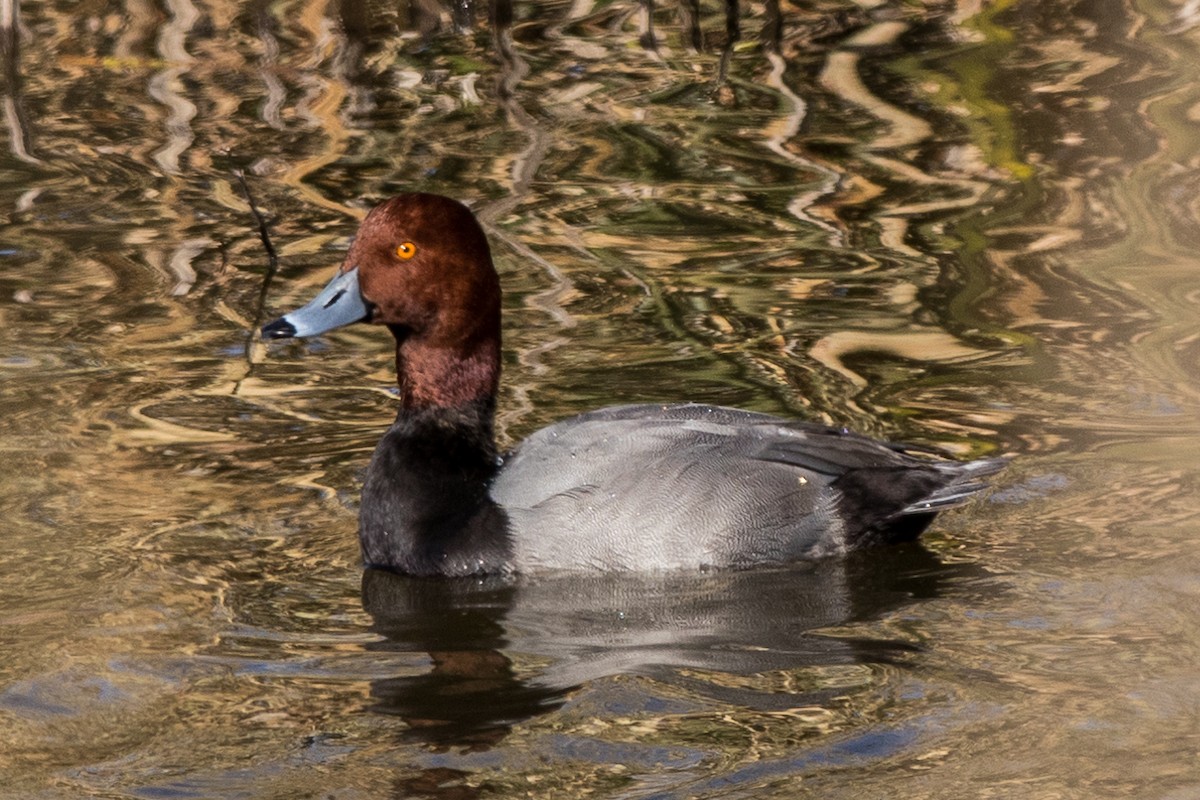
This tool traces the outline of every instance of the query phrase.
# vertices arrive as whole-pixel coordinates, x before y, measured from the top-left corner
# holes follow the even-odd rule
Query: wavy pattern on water
[[[1195,512],[1197,305],[1197,9],[1046,3],[818,3],[805,5],[600,2],[389,3],[132,0],[118,6],[27,4],[5,38],[5,127],[0,173],[0,504],[1,768],[15,793],[128,794],[414,793],[645,796],[792,796],[799,776],[810,791],[888,793],[896,782],[927,775],[917,793],[961,795],[963,774],[992,789],[1019,783],[1018,760],[1089,786],[1137,783],[1142,794],[1169,795],[1173,765],[1192,757],[1154,734],[1190,730],[1176,707],[1194,673],[1191,644],[1174,661],[1154,646],[1189,637],[1186,569],[1155,591],[1151,565],[1188,563]],[[357,476],[394,405],[388,336],[365,328],[241,356],[266,260],[232,170],[249,174],[282,259],[270,304],[285,308],[322,285],[369,202],[402,189],[442,190],[471,202],[489,225],[507,293],[505,428],[510,437],[580,409],[614,401],[690,397],[853,424],[867,431],[939,442],[963,453],[1012,448],[1023,453],[991,506],[944,522],[929,544],[868,565],[838,562],[809,574],[711,575],[702,579],[471,588],[466,598],[420,587],[367,585],[363,612],[353,537]],[[1001,764],[972,756],[981,740],[1017,755]]]
[[[1044,446],[1094,446],[1112,432],[1138,430],[1143,435],[1168,435],[1196,401],[1188,380],[1160,381],[1173,371],[1180,378],[1187,367],[1145,370],[1148,363],[1162,363],[1172,348],[1160,345],[1167,330],[1177,328],[1176,337],[1191,338],[1193,310],[1185,311],[1157,295],[1172,262],[1189,261],[1187,242],[1160,224],[1172,217],[1171,205],[1141,198],[1144,187],[1162,185],[1160,174],[1179,170],[1170,153],[1171,129],[1157,109],[1190,105],[1192,93],[1162,53],[1130,37],[1145,21],[1135,13],[1052,19],[1024,6],[996,19],[1004,35],[1028,42],[1020,61],[1002,69],[1011,79],[997,85],[996,95],[1011,112],[1014,136],[1025,149],[1025,160],[1040,175],[984,226],[971,226],[986,237],[966,264],[983,271],[999,290],[991,289],[992,301],[971,315],[981,325],[1003,317],[1012,331],[1033,337],[1035,375],[1052,369],[1062,380],[1038,381],[1044,391],[1074,398],[1069,410],[1045,397],[1030,396],[1019,405],[1054,409],[1037,420]],[[1168,251],[1143,251],[1143,243],[1156,242],[1155,249],[1175,240]],[[1149,279],[1156,288],[1133,289]],[[1145,87],[1156,87],[1148,98]]]

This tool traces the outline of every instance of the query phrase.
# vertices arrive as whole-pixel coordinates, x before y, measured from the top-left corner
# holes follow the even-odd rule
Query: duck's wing
[[[755,455],[760,459],[826,475],[837,498],[837,516],[845,522],[845,535],[850,547],[915,539],[939,511],[962,505],[988,485],[984,479],[1004,469],[1009,459],[992,457],[963,463],[935,457],[935,451],[925,448],[876,440],[843,429],[788,422],[774,425],[772,432],[763,436],[763,446]]]
[[[955,505],[983,486],[978,480],[1003,465],[976,461],[974,466],[932,461],[898,446],[886,444],[833,427],[785,421],[769,415],[711,406],[689,404],[620,406],[596,411],[558,423],[534,434],[507,457],[490,492],[518,524],[537,528],[543,553],[555,547],[560,561],[570,547],[584,548],[590,559],[623,558],[723,564],[789,560],[840,551],[876,541],[915,537],[939,509]],[[578,532],[574,541],[559,528]]]

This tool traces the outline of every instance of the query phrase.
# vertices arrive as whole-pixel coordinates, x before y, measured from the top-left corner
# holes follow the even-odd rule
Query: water
[[[697,53],[686,13],[637,3],[497,3],[492,10],[462,6],[170,0],[163,4],[22,4],[20,33],[7,47],[0,190],[0,795],[23,798],[310,797],[856,797],[1197,798],[1200,561],[1195,554],[1200,281],[1196,277],[1200,21],[1191,5],[1099,3],[906,4],[833,2],[783,7],[777,43],[773,2],[740,9],[741,41],[728,51],[724,6],[699,8]],[[439,191],[472,202],[487,224],[507,295],[501,429],[506,443],[570,413],[617,402],[689,398],[828,421],[969,455],[1017,454],[991,497],[943,518],[919,545],[775,571],[444,584],[359,573],[354,529],[360,473],[393,408],[389,337],[365,326],[297,344],[246,343],[259,314],[291,308],[327,280],[365,208],[398,189]],[[259,310],[267,259],[234,171],[246,171],[282,264]]]

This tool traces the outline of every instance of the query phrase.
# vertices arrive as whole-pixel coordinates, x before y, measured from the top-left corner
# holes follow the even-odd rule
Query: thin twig
[[[252,325],[245,344],[245,355],[252,369],[251,350],[255,336],[261,324],[270,285],[278,269],[278,257],[269,235],[267,222],[259,210],[254,200],[243,170],[235,170],[234,174],[238,179],[257,224],[259,234],[268,258],[268,265],[260,291]]]
[[[725,0],[726,40],[720,59],[716,87],[723,87],[728,77],[728,71],[735,46],[741,39],[739,0]]]

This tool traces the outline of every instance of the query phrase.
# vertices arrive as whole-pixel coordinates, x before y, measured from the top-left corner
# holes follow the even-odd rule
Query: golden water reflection
[[[5,118],[0,165],[0,769],[13,796],[698,796],[1127,797],[1195,794],[1196,557],[1197,312],[1197,30],[1191,5],[788,3],[728,3],[360,3],[128,2],[112,5],[5,4],[0,20]],[[472,202],[488,226],[506,291],[506,371],[500,423],[508,441],[575,411],[615,402],[689,398],[823,419],[964,454],[1012,451],[1019,457],[990,499],[942,521],[923,546],[794,571],[440,588],[359,576],[354,530],[359,473],[393,408],[388,336],[362,327],[309,343],[246,347],[268,262],[235,171],[243,170],[268,220],[282,269],[268,291],[269,308],[287,308],[325,282],[366,206],[400,189],[437,190]]]

